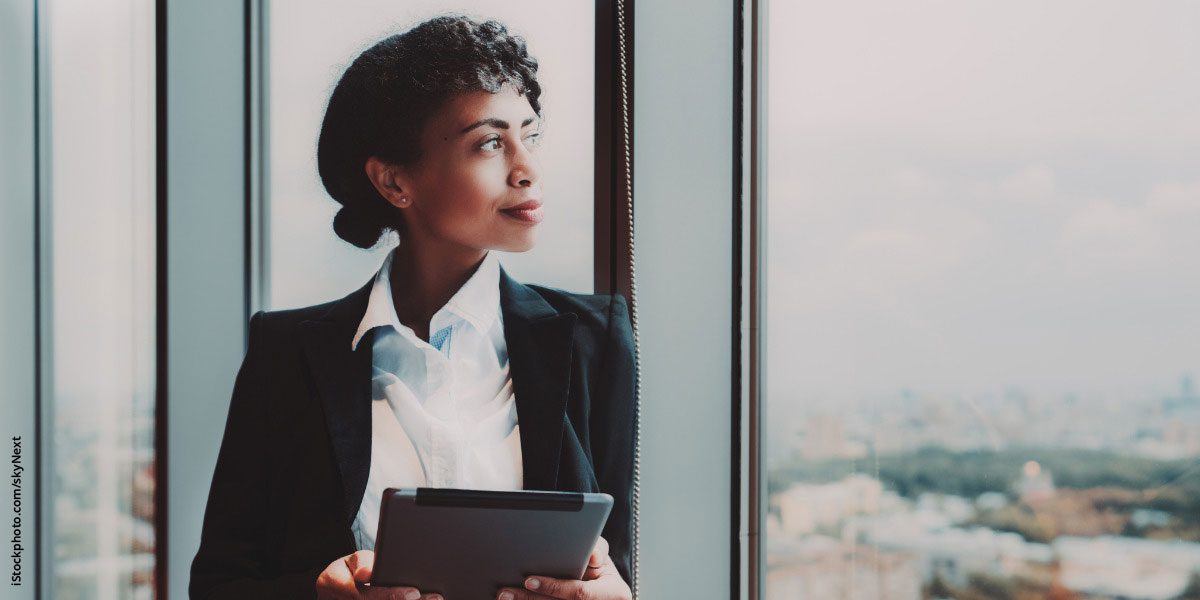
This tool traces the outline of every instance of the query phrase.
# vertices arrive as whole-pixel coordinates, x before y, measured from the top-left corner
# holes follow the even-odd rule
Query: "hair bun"
[[[369,249],[376,245],[384,232],[385,227],[377,221],[350,206],[343,206],[334,217],[333,226],[336,234],[344,240],[362,249]]]

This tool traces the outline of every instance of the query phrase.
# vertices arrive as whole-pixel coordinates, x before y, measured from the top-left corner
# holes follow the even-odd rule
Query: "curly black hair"
[[[526,97],[539,118],[542,114],[536,59],[529,55],[524,38],[509,33],[503,24],[494,20],[480,22],[463,15],[453,14],[433,17],[404,32],[387,37],[359,54],[341,76],[328,102],[320,132],[317,151],[318,170],[325,189],[342,206],[332,222],[336,234],[344,240],[363,249],[374,247],[387,229],[402,233],[401,211],[380,195],[364,172],[365,161],[373,155],[393,165],[413,165],[422,158],[421,135],[430,117],[457,94],[473,91],[498,92],[506,82]]]

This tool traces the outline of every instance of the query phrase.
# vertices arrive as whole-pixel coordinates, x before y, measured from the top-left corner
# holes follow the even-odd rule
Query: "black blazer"
[[[256,313],[250,320],[248,350],[238,373],[203,519],[201,544],[191,566],[191,598],[315,598],[315,579],[330,562],[357,550],[351,531],[367,482],[371,448],[371,339],[351,351],[351,341],[366,308],[374,278],[341,300],[304,308]],[[500,298],[518,415],[525,490],[604,491],[614,496],[614,506],[603,532],[620,575],[630,582],[632,478],[635,391],[634,350],[627,301],[619,294],[586,295],[517,282],[500,268]]]

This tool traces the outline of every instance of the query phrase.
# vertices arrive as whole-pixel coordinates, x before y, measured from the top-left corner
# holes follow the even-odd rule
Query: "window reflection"
[[[330,226],[339,206],[323,191],[316,167],[316,141],[326,101],[341,72],[358,53],[385,36],[403,30],[435,14],[450,11],[503,21],[510,31],[523,36],[538,61],[545,121],[541,155],[547,219],[539,226],[537,247],[526,253],[497,252],[504,267],[515,279],[587,293],[593,288],[595,6],[592,2],[541,0],[505,4],[479,0],[449,4],[440,0],[424,0],[400,3],[377,0],[358,0],[348,3],[306,2],[268,2],[267,67],[269,108],[267,197],[268,231],[266,279],[267,308],[295,307],[337,299],[364,284],[397,242],[395,234],[372,251],[364,251],[338,239]]]
[[[1014,2],[987,4],[923,0],[899,4],[877,1],[772,3],[770,47],[767,413],[768,495],[766,588],[770,600],[865,598],[1179,598],[1200,593],[1200,278],[1200,117],[1198,6],[1189,2]]]

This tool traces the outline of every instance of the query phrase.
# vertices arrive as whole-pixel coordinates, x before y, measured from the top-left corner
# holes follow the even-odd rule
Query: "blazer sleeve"
[[[613,294],[609,309],[609,320],[598,395],[591,404],[590,426],[594,466],[601,490],[613,496],[614,505],[602,533],[610,547],[610,555],[622,577],[631,585],[633,472],[635,428],[636,362],[632,325],[627,300],[619,294]]]
[[[265,377],[266,342],[263,338],[263,312],[259,311],[250,319],[248,350],[236,377],[227,419],[203,519],[200,547],[192,562],[188,596],[194,599],[221,598],[316,598],[315,582],[323,567],[295,573],[270,573],[266,552],[269,533],[268,526],[267,485],[269,481],[269,448],[264,433],[270,430]]]

